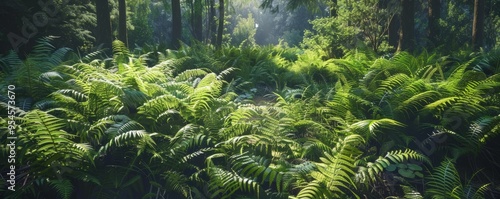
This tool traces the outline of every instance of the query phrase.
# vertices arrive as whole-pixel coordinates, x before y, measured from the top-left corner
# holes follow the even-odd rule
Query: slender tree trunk
[[[171,0],[172,16],[173,27],[172,30],[172,38],[173,48],[176,49],[180,48],[180,42],[182,34],[182,28],[181,15],[180,0]]]
[[[474,49],[475,50],[479,50],[481,46],[482,47],[483,43],[484,27],[484,11],[485,1],[483,0],[475,0],[474,3],[474,17],[473,21],[472,40],[472,45]]]
[[[402,7],[400,23],[400,35],[399,40],[398,51],[412,51],[414,48],[415,43],[414,28],[414,23],[415,25],[414,18],[415,11],[414,8],[414,1],[412,0],[402,0]]]
[[[441,13],[440,11],[441,9],[441,4],[440,0],[429,0],[428,3],[428,22],[429,20],[428,27],[428,39],[433,43],[431,44],[435,46],[438,45],[439,35],[439,26],[438,26]]]
[[[201,41],[203,40],[203,18],[202,14],[203,10],[202,0],[195,0],[194,5],[194,24],[193,22],[194,37],[196,40]]]
[[[110,11],[109,7],[108,0],[95,0],[96,6],[97,22],[97,26],[96,41],[97,45],[103,44],[103,48],[111,49],[112,37],[112,32],[110,16]]]
[[[211,41],[212,44],[215,44],[216,42],[216,38],[217,26],[215,18],[216,14],[215,4],[215,0],[210,0],[210,16],[209,20],[210,24],[210,33],[209,37]]]
[[[398,48],[399,40],[400,21],[400,16],[397,14],[392,17],[389,25],[388,34],[389,38],[388,39],[389,45],[396,49]]]
[[[127,30],[126,24],[127,20],[126,11],[126,0],[119,0],[119,14],[118,39],[121,41],[128,47]]]
[[[222,42],[224,26],[224,0],[219,0],[219,21],[218,28],[217,41],[216,45],[218,49],[219,48],[222,46]]]
[[[332,7],[330,7],[330,17],[337,17],[337,0],[331,0]]]

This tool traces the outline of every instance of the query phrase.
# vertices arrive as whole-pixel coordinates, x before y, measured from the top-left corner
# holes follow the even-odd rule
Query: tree
[[[217,40],[216,44],[217,48],[220,48],[222,46],[222,42],[224,26],[224,0],[219,0],[219,14],[218,29]]]
[[[203,26],[202,22],[203,20],[202,15],[203,9],[202,0],[194,0],[193,19],[193,29],[194,33],[193,34],[195,39],[199,41],[202,41],[203,37]]]
[[[388,32],[388,44],[395,49],[397,49],[399,41],[399,37],[400,21],[400,17],[397,13],[396,15],[393,15],[390,20]]]
[[[255,25],[255,21],[252,15],[252,13],[249,13],[247,18],[244,18],[240,16],[237,17],[237,23],[233,30],[231,41],[232,45],[248,46],[252,46],[256,44],[255,38],[256,30]]]
[[[371,48],[374,52],[379,52],[379,48],[386,40],[392,17],[395,15],[398,9],[398,5],[395,1],[387,0],[368,0],[352,4],[352,9],[345,14],[346,20],[350,26],[354,28],[358,27],[362,38],[368,46],[369,44]],[[339,11],[339,15],[341,14]]]
[[[209,38],[211,43],[216,43],[216,38],[217,26],[215,18],[216,18],[215,0],[210,0],[209,3],[210,4],[209,9],[209,17],[208,21],[210,30],[206,32],[208,32],[207,40]]]
[[[415,42],[414,29],[414,23],[415,25],[414,18],[415,11],[414,8],[414,1],[412,0],[402,0],[401,6],[402,8],[400,22],[400,32],[399,43],[397,51],[406,51],[406,50],[410,51],[414,49]]]
[[[154,35],[153,30],[157,27],[154,27],[154,21],[157,16],[157,13],[153,13],[152,10],[156,11],[157,7],[165,7],[152,0],[127,0],[127,7],[129,12],[127,22],[129,24],[127,32],[128,39],[129,43],[131,43],[135,46],[143,46],[148,43],[152,43],[154,41],[159,41],[155,37],[160,35]],[[163,28],[162,30],[164,33],[165,31]]]
[[[109,4],[108,0],[95,0],[96,6],[97,21],[97,25],[96,42],[98,45],[103,44],[103,47],[106,48],[110,49],[111,48],[112,38],[112,30],[110,17],[110,13]]]
[[[429,0],[428,3],[428,39],[432,42],[433,46],[438,44],[439,30],[439,21],[441,13],[441,4],[440,0]]]
[[[295,10],[301,6],[305,6],[308,10],[313,11],[319,11],[324,4],[325,3],[330,5],[330,15],[335,15],[337,10],[332,8],[336,7],[337,3],[337,0],[322,0],[318,1],[302,0],[284,0],[286,1],[280,1],[286,4],[285,8],[289,11]],[[278,6],[274,4],[275,0],[262,0],[260,6],[260,8],[266,9],[270,9],[273,13],[279,11],[279,6]]]
[[[485,4],[484,0],[475,0],[474,3],[474,17],[473,21],[472,38],[472,45],[475,50],[477,50],[481,47],[483,43],[484,27],[484,6]]]
[[[178,49],[180,46],[180,41],[182,37],[182,28],[181,13],[180,0],[171,0],[172,18],[173,25],[172,30],[172,37],[173,47],[174,49]]]
[[[339,1],[335,0],[331,0],[330,11],[330,17],[336,17],[337,15],[337,9],[336,11],[337,7],[336,9],[337,3]]]
[[[126,0],[119,0],[119,16],[118,35],[118,39],[124,43],[126,47],[127,45],[128,47],[127,28],[127,13]]]
[[[330,57],[342,57],[343,53],[359,46],[360,42],[363,42],[376,53],[381,52],[385,52],[390,49],[387,46],[387,35],[391,26],[391,22],[394,22],[393,18],[399,10],[399,4],[395,1],[390,0],[386,1],[374,0],[367,0],[354,3],[351,1],[342,0],[338,2],[338,7],[343,8],[337,10],[337,16],[333,17],[316,19],[311,22],[315,31],[315,35],[307,31],[306,32],[303,44],[308,47],[315,49],[322,49]]]

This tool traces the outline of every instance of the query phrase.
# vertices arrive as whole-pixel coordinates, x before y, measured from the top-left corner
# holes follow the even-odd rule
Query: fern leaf
[[[458,172],[455,167],[453,163],[449,160],[444,160],[440,166],[435,168],[434,171],[429,178],[427,193],[431,194],[433,198],[461,198],[462,192],[463,194],[463,189]]]
[[[326,188],[327,192],[319,195],[331,194],[330,192],[337,194],[345,194],[346,190],[350,192],[355,196],[359,198],[353,191],[352,188],[357,188],[352,178],[353,178],[355,174],[354,169],[355,157],[361,154],[361,150],[355,148],[365,141],[363,139],[360,135],[352,134],[341,140],[333,150],[333,155],[325,152],[324,157],[320,158],[322,162],[317,164],[318,171],[311,172],[311,176],[318,182],[311,184],[315,186],[309,188],[307,187],[299,192],[298,196],[306,194],[303,192],[311,192],[308,195],[312,196],[317,194],[312,194],[311,190],[318,190],[318,184]]]
[[[54,190],[55,188],[56,190],[63,199],[70,199],[73,191],[73,186],[69,180],[65,179],[63,180],[54,180],[49,182],[49,184],[53,186]]]
[[[191,70],[186,70],[181,73],[175,77],[175,81],[179,82],[180,81],[185,81],[191,78],[201,76],[208,74],[208,72],[206,70],[202,69],[189,69]]]

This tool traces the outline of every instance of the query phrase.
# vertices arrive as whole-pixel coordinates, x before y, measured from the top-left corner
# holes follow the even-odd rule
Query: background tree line
[[[63,37],[57,44],[86,51],[100,46],[110,49],[112,40],[119,39],[132,49],[146,45],[177,49],[183,43],[199,42],[220,46],[224,44],[239,45],[244,41],[250,45],[276,44],[280,41],[291,46],[299,46],[322,50],[330,57],[340,57],[346,49],[364,47],[378,53],[427,49],[454,49],[465,46],[475,49],[483,48],[490,49],[498,45],[500,22],[500,2],[496,0],[455,0],[451,1],[435,0],[370,0],[359,2],[344,0],[305,1],[297,0],[267,0],[259,1],[241,0],[226,2],[222,0],[106,0],[61,1],[50,0],[50,9],[57,10],[57,15],[37,17],[47,17],[48,23],[44,27],[28,26],[24,24],[33,23],[35,13],[45,9],[35,1],[22,1],[8,0],[0,4],[2,27],[0,33],[1,53],[16,47],[24,51],[30,49],[35,38],[50,35],[54,35]],[[26,41],[18,41],[23,37]]]

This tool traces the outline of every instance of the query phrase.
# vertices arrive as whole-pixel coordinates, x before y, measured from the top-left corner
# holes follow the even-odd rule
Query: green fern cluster
[[[499,134],[500,123],[500,84],[495,53],[461,59],[424,52],[416,56],[401,52],[391,58],[375,58],[368,53],[353,52],[340,59],[323,60],[320,54],[307,50],[291,57],[291,50],[274,47],[250,47],[214,49],[202,45],[182,48],[176,51],[159,52],[154,65],[149,55],[137,55],[131,52],[119,41],[113,42],[113,57],[107,58],[98,51],[73,62],[62,62],[67,49],[54,49],[46,38],[26,60],[19,60],[14,53],[0,58],[3,79],[0,85],[16,84],[17,101],[14,110],[19,138],[18,164],[21,168],[18,177],[24,182],[20,190],[8,198],[33,198],[37,195],[53,198],[71,198],[77,195],[88,198],[322,198],[406,197],[411,198],[433,197],[480,198],[491,189],[487,186],[478,186],[471,180],[464,184],[452,161],[474,154],[488,153],[488,143]],[[427,143],[443,135],[449,136],[446,141],[435,143],[435,154],[420,153],[414,139]],[[6,114],[8,98],[1,94],[0,109]],[[0,118],[0,135],[6,136],[7,121]],[[7,154],[7,147],[1,146],[2,154]]]

